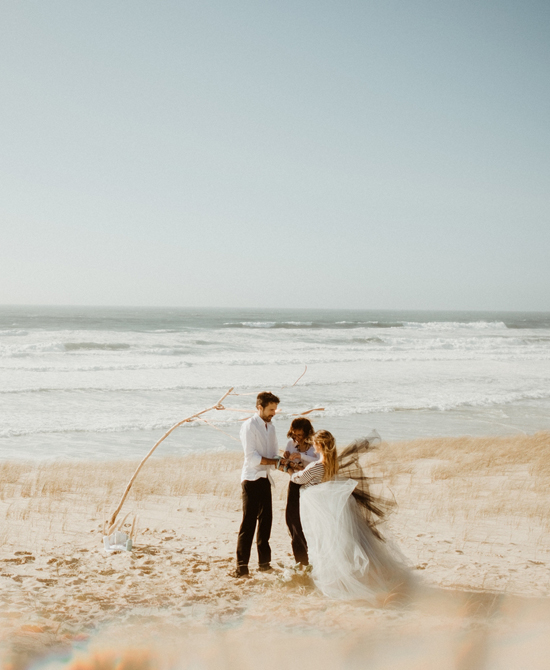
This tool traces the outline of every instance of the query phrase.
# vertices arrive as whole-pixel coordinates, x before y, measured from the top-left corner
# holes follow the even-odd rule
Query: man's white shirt
[[[271,422],[266,422],[260,418],[259,414],[255,414],[254,416],[243,423],[240,433],[240,436],[244,452],[244,462],[241,477],[241,481],[254,481],[262,477],[267,477],[270,470],[275,467],[271,465],[261,465],[261,461],[262,457],[272,459],[277,457],[278,453],[278,447],[275,429]]]

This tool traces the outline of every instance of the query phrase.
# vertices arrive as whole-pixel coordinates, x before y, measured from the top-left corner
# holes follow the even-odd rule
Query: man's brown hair
[[[260,406],[263,408],[267,407],[270,403],[274,403],[278,405],[280,403],[280,399],[276,396],[270,392],[262,392],[257,395],[256,407]]]

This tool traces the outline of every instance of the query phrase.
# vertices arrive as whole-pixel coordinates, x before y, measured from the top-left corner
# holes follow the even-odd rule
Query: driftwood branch
[[[306,374],[307,370],[307,366],[306,364],[303,373],[298,377],[294,383],[287,387],[288,386],[284,386],[281,388],[291,388],[297,385],[297,384],[300,380]]]
[[[302,373],[296,380],[293,384],[287,386],[287,385],[280,387],[274,387],[277,388],[285,389],[287,388],[291,388],[297,385],[297,384],[307,372],[307,366],[306,364],[304,370]],[[229,395],[236,396],[247,396],[256,395],[256,392],[251,392],[249,393],[232,393]]]
[[[290,416],[304,416],[311,413],[315,411],[323,411],[326,409],[322,407],[317,407],[319,408],[313,408],[309,410],[307,410],[298,414],[293,414]]]
[[[159,439],[142,460],[128,483],[120,501],[116,509],[111,516],[109,520],[109,527],[112,528],[134,482],[141,469],[145,463],[161,443],[177,428],[183,424],[191,421],[212,410],[223,410],[222,401],[232,392],[234,387],[232,387],[220,398],[216,404],[180,421],[173,426]]]

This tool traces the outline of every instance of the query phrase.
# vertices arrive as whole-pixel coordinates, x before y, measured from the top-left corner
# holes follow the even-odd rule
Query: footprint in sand
[[[6,559],[2,559],[2,562],[10,564],[21,565],[31,562],[33,562],[36,560],[34,556],[30,555],[24,556],[19,556],[15,558]]]

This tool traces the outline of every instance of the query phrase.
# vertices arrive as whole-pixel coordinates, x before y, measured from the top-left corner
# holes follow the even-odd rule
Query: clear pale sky
[[[7,1],[0,5],[0,304],[53,304],[550,310],[550,2],[529,0],[355,0],[234,0]]]

